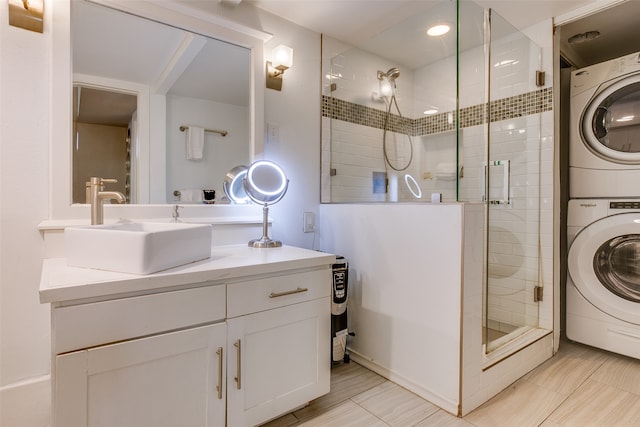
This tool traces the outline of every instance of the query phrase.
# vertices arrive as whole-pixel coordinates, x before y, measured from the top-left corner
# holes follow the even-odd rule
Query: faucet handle
[[[117,179],[110,178],[92,177],[91,177],[89,182],[87,184],[98,186],[103,186],[104,184],[111,183],[118,183]]]

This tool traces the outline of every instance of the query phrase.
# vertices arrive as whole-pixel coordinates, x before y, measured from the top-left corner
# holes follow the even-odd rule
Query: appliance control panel
[[[640,210],[640,201],[611,201],[609,204],[609,208],[612,209],[617,209],[636,210]]]

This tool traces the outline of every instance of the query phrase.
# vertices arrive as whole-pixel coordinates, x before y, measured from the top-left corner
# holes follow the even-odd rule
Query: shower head
[[[380,94],[384,97],[388,97],[395,96],[396,83],[395,80],[399,77],[400,73],[399,68],[393,67],[386,72],[378,70],[377,73],[377,78],[380,82]]]
[[[400,73],[399,69],[395,67],[393,67],[388,70],[386,74],[387,78],[391,81],[393,81],[399,77]]]
[[[382,71],[377,71],[377,76],[378,80],[382,80],[385,78],[391,82],[395,81],[398,77],[399,77],[400,73],[399,69],[395,67],[391,68],[386,72]]]

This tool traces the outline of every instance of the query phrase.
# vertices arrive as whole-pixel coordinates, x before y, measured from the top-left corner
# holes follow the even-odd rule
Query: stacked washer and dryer
[[[574,71],[571,76],[569,172],[570,180],[568,214],[568,273],[566,295],[566,334],[571,340],[640,359],[640,53],[636,53]]]

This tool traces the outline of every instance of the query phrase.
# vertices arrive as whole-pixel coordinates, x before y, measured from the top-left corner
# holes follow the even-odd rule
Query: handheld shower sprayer
[[[398,68],[396,67],[392,67],[386,72],[378,70],[377,72],[377,76],[378,80],[382,81],[386,78],[389,83],[393,84],[394,88],[396,87],[395,80],[400,76],[400,72]]]
[[[391,83],[392,81],[395,87],[395,80],[400,76],[400,72],[398,68],[394,67],[387,71],[386,76]]]

